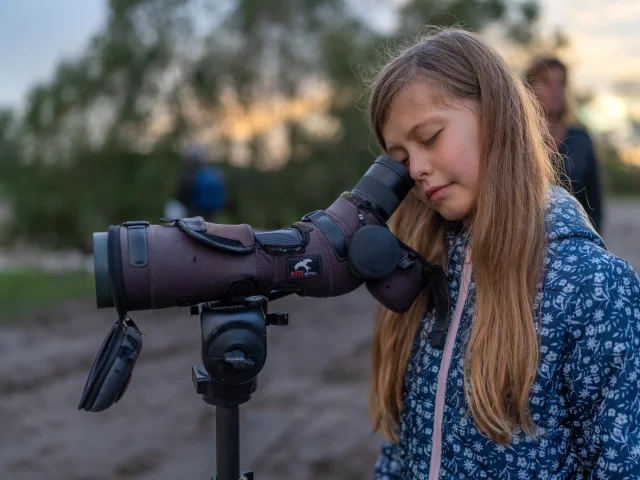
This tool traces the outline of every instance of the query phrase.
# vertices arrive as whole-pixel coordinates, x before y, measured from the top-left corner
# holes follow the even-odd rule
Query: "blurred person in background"
[[[578,200],[585,210],[598,233],[602,234],[602,201],[600,171],[598,162],[590,136],[584,128],[571,122],[567,98],[568,68],[557,58],[549,57],[535,60],[526,73],[525,79],[541,105],[546,116],[549,130],[561,157],[562,170],[560,176],[566,187]]]
[[[220,168],[209,161],[206,151],[202,146],[190,146],[183,152],[183,160],[182,171],[175,197],[170,199],[165,206],[165,217],[174,219],[186,217],[201,216],[207,221],[214,221],[215,217],[224,209],[227,203],[227,189],[226,180]]]

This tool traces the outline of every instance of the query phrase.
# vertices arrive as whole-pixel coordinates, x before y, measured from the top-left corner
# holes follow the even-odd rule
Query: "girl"
[[[426,311],[427,292],[403,315],[380,309],[374,343],[373,374],[370,403],[374,426],[388,438],[375,468],[376,479],[511,479],[640,478],[640,280],[629,264],[607,252],[577,200],[555,184],[547,128],[531,94],[491,48],[471,34],[451,29],[434,34],[403,52],[382,69],[374,83],[369,108],[371,125],[383,150],[408,168],[417,185],[393,216],[392,228],[400,239],[445,269],[450,291],[450,324],[443,349],[429,344],[434,312]]]

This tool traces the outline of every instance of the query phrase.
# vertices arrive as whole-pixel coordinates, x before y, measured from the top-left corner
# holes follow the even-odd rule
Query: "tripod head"
[[[206,403],[216,406],[233,406],[248,402],[257,387],[257,376],[266,362],[267,350],[267,325],[288,325],[288,313],[268,313],[268,299],[263,296],[251,296],[237,303],[229,304],[204,303],[190,308],[193,315],[200,314],[202,342],[201,350],[202,364],[192,367],[192,379],[197,393],[201,395]]]

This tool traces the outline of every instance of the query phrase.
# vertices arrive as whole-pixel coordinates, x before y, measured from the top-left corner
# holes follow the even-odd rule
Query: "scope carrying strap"
[[[120,226],[110,226],[108,233],[108,256],[111,290],[115,306],[118,313],[118,318],[109,331],[93,363],[83,390],[78,408],[85,411],[96,412],[105,410],[122,398],[130,382],[133,369],[142,349],[142,333],[126,312],[126,295],[124,288],[120,242]]]
[[[112,295],[115,307],[118,313],[120,319],[126,318],[126,292],[124,288],[124,282],[122,264],[122,258],[120,238],[120,226],[110,226],[108,230],[108,257],[109,277]]]
[[[205,221],[201,216],[178,219],[169,219],[163,218],[159,220],[170,226],[176,226],[180,231],[204,245],[232,253],[242,254],[251,253],[255,250],[255,245],[244,245],[239,241],[235,239],[227,238],[207,233],[207,226]]]
[[[431,346],[435,348],[443,348],[448,330],[450,317],[449,290],[444,270],[439,265],[429,264],[423,268],[423,276],[427,281],[429,288],[429,309],[435,309],[435,322],[430,335],[429,341]]]

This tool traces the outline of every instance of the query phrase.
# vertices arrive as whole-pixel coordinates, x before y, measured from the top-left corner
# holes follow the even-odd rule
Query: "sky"
[[[34,84],[47,81],[53,75],[56,66],[61,59],[75,56],[82,52],[92,35],[102,27],[106,19],[106,0],[0,0],[0,85],[0,105],[18,106],[22,104],[28,91]]]
[[[91,36],[103,26],[106,19],[107,0],[2,0],[0,7],[0,105],[21,106],[30,87],[51,77],[60,59],[74,57],[83,50]],[[543,12],[543,26],[546,30],[560,25],[571,39],[575,56],[573,60],[573,80],[576,85],[597,90],[606,88],[617,80],[634,80],[640,82],[640,0],[541,0]],[[378,13],[380,24],[385,22],[384,4],[399,3],[403,0],[351,0],[353,4],[372,5]]]
[[[606,86],[617,80],[640,82],[640,0],[542,0],[543,16],[543,23],[547,28],[560,27],[569,34],[575,56],[575,66],[574,81],[590,87]]]

